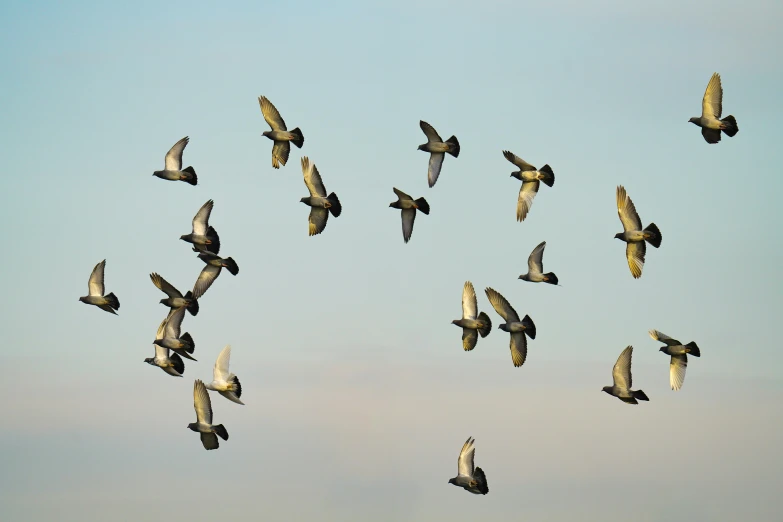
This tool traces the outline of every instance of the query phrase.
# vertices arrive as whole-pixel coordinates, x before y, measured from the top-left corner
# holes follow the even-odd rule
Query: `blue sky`
[[[377,3],[191,3],[5,2],[0,5],[0,96],[0,186],[6,250],[2,346],[4,422],[0,426],[0,519],[5,520],[205,520],[217,517],[331,520],[602,520],[779,520],[783,505],[773,485],[781,479],[782,362],[775,329],[783,308],[783,242],[773,228],[781,219],[781,61],[783,9],[779,2],[660,2],[650,6],[617,1],[532,4],[490,0]],[[157,272],[184,291],[204,266],[178,237],[189,232],[192,216],[208,198],[216,201],[211,220],[241,273],[221,276],[182,326],[195,337],[197,363],[187,362],[183,380],[143,364],[165,310],[147,274]],[[465,280],[475,283],[481,309],[499,323],[482,290],[491,285],[536,322],[538,332],[522,369],[511,365],[507,334],[495,330],[470,353],[461,351],[460,331],[448,323],[459,317],[461,289]],[[210,380],[214,359],[225,344],[232,344],[232,369],[242,380],[244,408],[213,395],[213,409],[232,437],[208,453],[185,425],[193,421],[192,380]],[[630,277],[613,195],[624,184],[645,224],[655,221],[664,235],[661,249],[649,249],[642,279]],[[339,195],[344,211],[320,236],[309,237],[299,158],[305,153],[318,166],[327,189]],[[724,113],[736,116],[740,133],[709,146],[687,118],[698,115],[704,88],[715,70],[724,80]],[[257,96],[264,94],[305,137],[304,149],[293,149],[287,166],[274,171]],[[518,186],[502,149],[555,170],[555,187],[542,187],[524,224],[514,220]],[[651,327],[702,348],[680,392],[668,389],[668,359],[646,333]],[[600,393],[621,350],[634,344],[633,380],[652,400],[633,408]],[[436,187],[428,189],[420,118],[462,143],[460,158],[447,157]],[[476,463],[486,471],[491,494],[478,498],[449,485],[461,445],[470,434],[476,438]],[[106,290],[115,292],[122,304],[118,318],[78,302],[94,264],[106,258]],[[183,161],[199,173],[198,187],[152,178],[172,143],[190,135]],[[392,186],[429,201],[432,213],[418,217],[410,243],[403,244]],[[556,272],[563,287],[518,282],[531,249],[546,239],[545,269]]]

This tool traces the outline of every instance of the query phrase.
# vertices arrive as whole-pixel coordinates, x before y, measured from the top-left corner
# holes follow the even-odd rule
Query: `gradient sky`
[[[755,1],[557,2],[468,1],[329,2],[302,0],[294,3],[90,2],[1,2],[0,7],[0,193],[5,247],[0,438],[0,519],[7,521],[221,520],[414,521],[536,520],[543,521],[782,520],[783,360],[776,330],[783,310],[781,190],[783,3]],[[197,363],[187,361],[183,380],[143,363],[166,310],[147,274],[156,271],[184,292],[204,265],[178,237],[189,232],[193,215],[208,198],[216,201],[211,220],[241,273],[222,275],[201,301],[201,312],[182,324],[195,337]],[[467,354],[451,321],[459,317],[462,284],[473,281],[481,308],[499,323],[482,290],[491,285],[536,322],[538,333],[522,369],[511,366],[507,334],[496,330]],[[194,420],[192,381],[211,379],[213,360],[226,343],[233,345],[231,367],[243,383],[244,408],[212,394],[215,421],[226,424],[231,439],[209,453],[185,426]],[[661,249],[649,249],[642,279],[630,277],[614,201],[617,184],[624,184],[645,224],[654,221],[664,234]],[[344,206],[321,236],[308,237],[300,155],[308,154]],[[705,86],[715,70],[724,80],[724,114],[735,114],[741,132],[709,146],[687,118],[699,115]],[[503,148],[538,166],[549,162],[558,180],[553,188],[542,186],[526,222],[515,222],[517,190]],[[287,167],[274,171],[257,96],[269,96],[289,125],[304,130],[304,149],[293,149]],[[646,333],[651,327],[701,348],[679,393],[668,389],[668,359]],[[632,408],[602,393],[618,354],[634,344],[633,380],[652,400]],[[447,157],[437,187],[428,188],[420,118],[463,145],[459,159]],[[476,461],[487,473],[490,494],[478,498],[448,484],[466,437],[476,437]],[[152,178],[170,146],[187,134],[191,139],[183,157],[200,175],[197,187]],[[118,317],[78,302],[94,264],[106,258],[106,287],[122,301]],[[392,186],[429,201],[432,213],[418,218],[410,244],[403,244]],[[556,272],[563,287],[518,282],[532,247],[546,239],[545,269]]]

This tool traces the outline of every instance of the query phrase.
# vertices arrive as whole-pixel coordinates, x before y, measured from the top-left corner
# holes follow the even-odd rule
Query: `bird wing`
[[[619,356],[616,363],[613,368],[612,374],[613,376],[614,386],[623,389],[628,390],[632,387],[631,367],[631,363],[633,347],[629,345]]]
[[[156,273],[150,274],[151,279],[155,286],[172,298],[179,298],[183,297],[181,293],[174,287],[163,278]]]
[[[182,167],[182,158],[183,152],[189,141],[189,137],[186,136],[174,144],[165,156],[165,170],[174,171],[181,171]]]
[[[528,264],[529,272],[543,273],[543,255],[546,244],[545,240],[533,249],[528,259]]]
[[[427,138],[428,142],[443,142],[443,141],[435,129],[431,125],[424,121],[420,119],[420,127],[422,131],[423,131]]]
[[[510,334],[510,346],[512,361],[515,367],[518,367],[524,364],[527,354],[527,340],[524,332],[515,332]]]
[[[428,168],[428,181],[429,187],[433,187],[437,180],[441,171],[441,168],[445,157],[445,153],[431,153],[430,156]]]
[[[474,466],[474,458],[475,454],[474,439],[470,436],[462,447],[458,460],[458,475],[470,478],[473,478]]]
[[[412,232],[416,215],[416,209],[402,209],[401,213],[403,236],[406,243],[408,242],[412,234]]]
[[[478,330],[466,328],[463,328],[462,340],[463,342],[463,349],[466,351],[471,351],[476,346],[478,339]]]
[[[95,266],[90,276],[88,284],[88,295],[93,296],[103,296],[105,291],[104,282],[105,259]]]
[[[201,380],[196,380],[194,383],[194,406],[197,416],[197,420],[198,422],[211,425],[213,416],[210,399],[204,384]]]
[[[533,201],[538,191],[540,184],[539,180],[527,181],[523,182],[518,195],[517,214],[517,220],[521,222],[525,219],[533,203]]]
[[[171,315],[171,311],[170,310],[166,317],[161,322],[157,331],[156,336],[156,340],[164,339],[165,335],[164,334],[166,325],[170,315]]]
[[[201,271],[193,288],[193,298],[198,299],[203,296],[220,274],[222,269],[219,267],[207,264]]]
[[[488,287],[485,292],[491,304],[495,310],[507,323],[512,322],[519,322],[519,317],[517,313],[506,299],[499,293],[493,289]]]
[[[722,112],[722,94],[723,94],[720,76],[718,73],[714,73],[711,78],[705,91],[702,104],[702,118],[720,119]]]
[[[163,360],[168,359],[170,354],[170,350],[167,348],[154,344],[155,352],[155,357],[159,360]]]
[[[274,131],[286,131],[287,129],[285,122],[276,108],[266,97],[260,96],[258,99],[263,116],[266,121]]]
[[[396,188],[393,188],[394,193],[396,194],[400,201],[401,200],[413,200],[413,198],[412,197]]]
[[[200,433],[200,438],[203,445],[206,450],[211,450],[219,448],[219,443],[217,435],[214,433]]]
[[[171,309],[166,321],[164,336],[165,338],[179,339],[181,331],[181,326],[187,307],[179,307],[181,308]]]
[[[308,157],[301,157],[301,165],[305,183],[312,197],[321,197],[326,198],[327,194],[320,175],[315,164],[310,162]]]
[[[229,377],[229,363],[231,351],[231,346],[227,344],[217,357],[213,370],[213,380],[221,382],[227,382]]]
[[[640,218],[631,199],[627,195],[623,186],[618,186],[616,190],[616,198],[619,217],[623,225],[625,231],[635,231],[642,230],[642,226]]]
[[[681,354],[679,355],[672,355],[670,365],[670,383],[671,389],[677,391],[682,387],[685,377],[687,366],[687,354]]]
[[[711,129],[706,127],[702,127],[701,132],[706,142],[712,144],[717,143],[721,141],[721,131],[717,129]]]
[[[320,207],[311,207],[308,219],[308,232],[309,236],[320,234],[324,230],[328,220],[329,212],[327,209]]]
[[[206,236],[209,227],[208,222],[214,202],[210,199],[202,206],[192,220],[192,232],[197,235]]]
[[[511,152],[509,151],[503,151],[504,157],[510,162],[516,166],[520,168],[521,171],[532,171],[536,170],[536,168]]]
[[[636,243],[627,243],[626,248],[626,255],[629,268],[634,278],[637,278],[641,277],[643,268],[645,262],[646,248],[646,244],[643,242],[638,242]]]
[[[289,157],[291,147],[289,141],[274,141],[272,152],[272,162],[273,168],[279,168],[280,164],[284,166],[287,162]]]
[[[476,319],[478,314],[477,303],[477,299],[473,285],[470,281],[466,281],[463,288],[462,301],[463,319]]]
[[[656,330],[653,329],[648,332],[651,338],[658,341],[662,342],[668,346],[677,346],[681,345],[680,341],[672,338]]]

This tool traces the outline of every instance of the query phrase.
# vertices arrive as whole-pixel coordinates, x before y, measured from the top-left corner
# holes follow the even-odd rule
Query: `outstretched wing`
[[[510,334],[510,349],[513,363],[516,368],[524,364],[527,354],[527,340],[524,332],[514,332]]]
[[[634,278],[638,278],[641,277],[643,268],[645,262],[646,248],[646,244],[643,242],[639,242],[635,243],[627,243],[626,248],[626,255],[628,264],[631,272]]]
[[[301,158],[301,165],[305,184],[306,184],[311,196],[316,197],[321,197],[326,198],[327,194],[320,175],[315,164],[310,162],[308,157],[305,156]]]
[[[478,314],[477,303],[477,299],[473,285],[470,281],[466,281],[463,288],[462,302],[463,318],[466,319],[476,319]]]
[[[670,363],[670,383],[671,389],[676,391],[680,389],[683,385],[688,362],[687,361],[687,354],[682,354],[678,355],[672,355]]]
[[[329,212],[327,209],[320,207],[311,207],[308,218],[308,232],[309,236],[313,236],[319,234],[324,230],[328,220]]]
[[[165,293],[172,298],[181,298],[182,294],[175,288],[163,278],[156,273],[151,273],[150,277],[154,285]]]
[[[413,200],[413,198],[412,197],[396,188],[393,188],[394,193],[396,194],[400,201],[401,200]]]
[[[424,121],[420,119],[420,127],[422,131],[423,131],[427,138],[428,142],[443,142],[443,141],[435,129],[431,125]]]
[[[632,387],[631,367],[631,363],[633,347],[629,345],[619,356],[612,372],[613,376],[614,386],[623,389],[628,390]]]
[[[194,383],[194,406],[197,416],[198,422],[211,425],[213,416],[210,398],[202,380],[196,380]]]
[[[210,199],[202,206],[192,220],[192,232],[197,235],[206,236],[209,227],[208,222],[214,202]]]
[[[226,345],[217,358],[213,370],[213,380],[220,382],[227,382],[229,375],[229,365],[231,350],[231,345]]]
[[[722,112],[722,94],[723,94],[720,76],[718,73],[714,73],[711,78],[706,89],[703,99],[702,108],[702,118],[720,119]]]
[[[93,296],[103,296],[105,291],[104,282],[104,273],[106,260],[103,260],[94,267],[88,282],[88,295]]]
[[[627,195],[623,186],[618,186],[616,190],[616,198],[619,217],[623,225],[625,231],[637,231],[642,230],[642,226],[640,218],[631,199]]]
[[[545,240],[533,249],[528,259],[528,264],[529,272],[543,273],[543,255],[546,244]]]
[[[658,341],[662,342],[668,346],[677,346],[681,345],[680,341],[672,338],[656,330],[653,329],[648,332],[651,338]]]
[[[281,165],[285,166],[289,157],[290,151],[290,141],[274,141],[272,152],[272,166],[277,169]]]
[[[194,285],[193,292],[193,298],[198,299],[203,296],[220,274],[222,269],[219,267],[207,264],[200,273]]]
[[[458,476],[462,476],[472,478],[474,470],[474,458],[475,452],[474,441],[473,437],[469,437],[462,447],[458,460]]]
[[[510,162],[516,166],[520,168],[521,171],[532,171],[536,170],[536,168],[511,152],[509,151],[503,151],[504,157]]]
[[[485,292],[491,304],[497,313],[507,322],[519,322],[519,317],[517,313],[506,299],[499,293],[493,289],[488,287]]]
[[[260,96],[258,99],[263,116],[266,121],[274,131],[286,131],[287,129],[285,122],[276,108],[266,97]]]
[[[521,222],[525,219],[531,208],[535,197],[539,189],[540,181],[537,180],[533,181],[523,181],[518,197],[517,212],[517,220]]]
[[[445,153],[440,153],[432,152],[430,156],[428,167],[428,181],[429,187],[433,187],[437,180],[441,171],[442,165],[445,157]]]
[[[181,330],[181,326],[187,307],[179,307],[181,308],[171,309],[167,318],[164,331],[164,337],[168,338],[177,339],[180,337]]]
[[[189,137],[186,136],[173,145],[166,155],[165,158],[165,170],[174,171],[181,171],[182,167],[182,157],[184,149],[189,142]]]
[[[403,209],[401,212],[402,227],[404,240],[406,244],[411,237],[416,215],[416,209]]]

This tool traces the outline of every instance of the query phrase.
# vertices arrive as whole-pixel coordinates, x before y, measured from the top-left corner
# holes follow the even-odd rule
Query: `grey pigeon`
[[[119,310],[120,304],[118,299],[112,292],[104,296],[105,289],[104,282],[104,273],[106,260],[103,260],[94,267],[88,282],[88,295],[79,298],[80,302],[96,306],[107,312],[117,315],[115,310]]]
[[[187,427],[193,431],[200,433],[201,442],[206,450],[211,450],[219,448],[219,442],[217,436],[220,436],[224,441],[228,441],[228,432],[222,424],[212,425],[213,415],[210,398],[204,384],[201,380],[194,381],[194,406],[197,417],[197,422],[189,424]]]
[[[192,336],[188,333],[181,334],[181,324],[184,318],[185,307],[171,309],[166,319],[162,336],[157,337],[153,343],[158,346],[172,350],[177,354],[190,360],[197,361],[191,354],[194,352],[195,346]]]
[[[470,436],[462,448],[458,460],[458,474],[456,477],[449,479],[448,483],[461,487],[467,491],[476,494],[486,495],[488,492],[488,487],[486,477],[484,471],[479,467],[474,467],[474,458],[475,454],[474,439]]]
[[[280,165],[285,166],[290,153],[290,141],[300,149],[303,145],[304,139],[301,130],[297,127],[291,131],[287,131],[286,124],[278,111],[272,103],[264,96],[260,96],[258,99],[264,119],[272,130],[263,132],[262,134],[274,142],[272,153],[272,164],[273,168],[278,169]]]
[[[499,325],[499,329],[510,333],[510,349],[513,363],[515,367],[519,367],[523,365],[526,359],[527,353],[527,344],[526,335],[533,339],[536,337],[536,328],[531,318],[527,315],[520,321],[518,314],[504,297],[492,288],[486,288],[485,292],[491,304],[495,310],[506,322]]]
[[[656,248],[660,247],[662,238],[661,232],[653,222],[642,230],[642,222],[631,199],[627,195],[623,186],[618,186],[616,190],[616,198],[619,217],[624,229],[624,233],[617,233],[614,237],[627,243],[626,254],[628,264],[633,277],[637,278],[641,277],[646,255],[646,241]]]
[[[192,166],[182,169],[182,157],[184,149],[189,142],[189,137],[186,136],[177,142],[168,152],[165,157],[165,163],[164,170],[158,171],[154,171],[153,175],[165,180],[178,181],[182,181],[195,186],[198,180],[196,173]]]
[[[688,121],[702,128],[702,134],[706,142],[712,144],[720,142],[721,138],[721,130],[730,137],[735,136],[738,132],[738,126],[735,118],[731,115],[721,119],[722,109],[722,98],[723,92],[719,73],[714,73],[709,82],[704,95],[702,103],[702,113],[701,117],[692,117]]]
[[[234,276],[238,274],[238,266],[232,257],[222,258],[217,255],[210,252],[205,252],[198,255],[198,258],[202,260],[206,265],[202,270],[194,286],[193,293],[193,298],[200,299],[203,295],[221,273],[223,266]]]
[[[144,362],[160,368],[166,373],[172,376],[181,377],[184,373],[185,368],[184,363],[177,353],[170,354],[170,350],[158,344],[152,344],[155,348],[155,357],[144,359]],[[161,340],[164,336],[164,330],[168,317],[163,319],[157,331],[156,340]]]
[[[192,292],[188,291],[184,296],[174,287],[163,278],[156,273],[151,273],[150,277],[154,285],[162,291],[167,294],[168,298],[160,300],[160,303],[172,308],[178,308],[185,307],[194,316],[198,315],[199,308],[198,301],[193,296]]]
[[[492,325],[491,320],[485,312],[478,313],[477,299],[473,285],[470,281],[466,281],[463,288],[462,299],[462,318],[451,322],[463,329],[462,339],[463,343],[463,350],[470,351],[476,346],[479,333],[483,338],[490,334]]]
[[[691,342],[683,346],[681,342],[653,329],[648,332],[652,339],[662,342],[667,346],[660,347],[659,351],[671,356],[670,363],[670,383],[671,389],[676,391],[680,389],[684,382],[688,360],[687,353],[700,358],[700,350],[695,342]]]
[[[533,249],[528,259],[528,273],[520,275],[518,279],[531,282],[544,282],[555,285],[558,285],[558,278],[553,272],[543,273],[543,255],[546,244],[545,240]]]
[[[183,235],[179,239],[193,244],[193,251],[198,252],[210,252],[214,254],[219,254],[220,242],[218,234],[214,228],[210,226],[208,222],[214,202],[210,199],[202,206],[192,220],[192,233]]]
[[[301,158],[301,166],[305,183],[310,193],[309,197],[300,198],[301,202],[311,207],[308,219],[309,225],[309,236],[320,234],[325,229],[330,211],[335,218],[340,217],[341,211],[341,205],[337,195],[333,192],[327,196],[326,190],[315,164],[310,162],[307,156]]]
[[[401,210],[402,227],[404,242],[406,243],[410,240],[416,215],[416,211],[419,210],[428,216],[430,208],[425,198],[419,198],[415,200],[410,196],[395,188],[393,190],[399,199],[388,206]]]
[[[206,388],[213,391],[216,391],[229,400],[238,404],[245,405],[240,399],[242,392],[242,387],[236,375],[229,372],[229,363],[231,351],[230,345],[226,345],[220,353],[215,363],[213,370],[213,380],[210,384],[206,384]]]
[[[627,403],[632,404],[638,404],[637,400],[649,401],[649,399],[642,390],[631,390],[632,384],[631,367],[631,363],[633,347],[629,345],[619,356],[612,372],[613,378],[613,386],[604,386],[601,390]]]
[[[538,169],[509,151],[503,151],[504,157],[521,170],[512,172],[511,176],[523,182],[519,192],[516,213],[517,221],[521,222],[525,219],[532,205],[534,199],[539,189],[540,183],[542,181],[551,188],[553,186],[555,179],[553,171],[548,164]]]
[[[460,146],[456,137],[452,136],[444,142],[434,128],[426,122],[420,120],[420,127],[427,138],[427,143],[418,146],[418,149],[430,153],[430,158],[428,168],[428,181],[429,187],[433,187],[438,179],[446,153],[450,154],[455,158],[459,156],[460,150]]]

